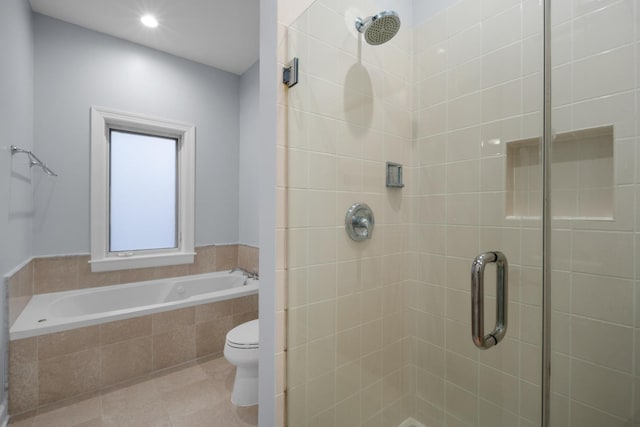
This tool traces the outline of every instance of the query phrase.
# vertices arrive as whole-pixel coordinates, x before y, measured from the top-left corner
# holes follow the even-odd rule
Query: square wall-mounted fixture
[[[386,162],[386,187],[395,188],[400,188],[404,187],[403,178],[403,166],[400,164],[390,162]]]

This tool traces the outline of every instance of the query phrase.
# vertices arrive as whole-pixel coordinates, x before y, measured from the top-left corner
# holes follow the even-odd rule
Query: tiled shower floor
[[[108,390],[94,396],[43,411],[32,417],[10,422],[9,426],[18,427],[149,427],[240,427],[257,426],[257,406],[246,408],[238,408],[231,404],[230,397],[236,369],[222,357],[181,367],[120,387]]]

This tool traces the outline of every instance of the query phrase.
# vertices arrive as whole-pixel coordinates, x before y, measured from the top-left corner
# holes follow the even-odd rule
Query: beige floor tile
[[[213,359],[213,360],[202,363],[201,367],[205,374],[214,381],[220,384],[223,384],[225,389],[230,396],[235,378],[235,367],[228,362],[224,357]]]
[[[71,427],[101,417],[102,411],[101,398],[99,396],[83,400],[52,410],[39,413],[35,418],[34,427]]]
[[[15,427],[33,427],[34,425],[35,419],[35,415],[34,417],[30,417],[25,419],[21,419],[14,421],[13,419],[9,422],[8,426]]]
[[[221,357],[202,361],[154,375],[143,381],[139,381],[128,386],[119,386],[103,393],[99,396],[79,401],[44,412],[30,418],[20,419],[9,424],[13,427],[149,427],[257,427],[258,407],[238,408],[231,404],[230,399],[236,368]]]
[[[223,384],[220,384],[208,378],[182,387],[178,387],[173,390],[162,394],[164,407],[170,416],[186,416],[200,411],[226,401],[229,396]]]
[[[83,422],[72,426],[75,427],[102,427],[104,424],[101,416],[85,422]]]
[[[234,412],[230,407],[231,405],[226,402],[221,402],[215,405],[208,406],[194,412],[186,414],[172,414],[171,419],[174,427],[239,427],[240,425]]]
[[[206,377],[200,365],[195,364],[182,368],[173,370],[164,374],[158,376],[153,379],[153,382],[157,390],[160,394],[169,393],[177,389],[202,381]]]
[[[258,405],[247,407],[235,407],[229,402],[228,404],[233,407],[240,426],[245,427],[254,426],[258,426]]]
[[[214,373],[226,373],[230,371],[235,371],[235,367],[230,363],[223,357],[219,357],[221,358],[217,358],[201,361],[200,360],[199,365],[204,372],[210,375]]]
[[[131,426],[165,426],[170,427],[171,423],[165,410],[164,405],[156,388],[152,381],[146,381],[128,387],[107,393],[102,396],[103,413],[102,418],[102,422],[104,426],[116,426],[120,427]]]

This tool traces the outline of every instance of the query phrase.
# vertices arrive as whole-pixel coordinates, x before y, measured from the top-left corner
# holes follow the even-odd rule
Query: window
[[[194,255],[194,160],[195,128],[191,125],[93,107],[91,114],[91,271],[102,271],[192,263]]]

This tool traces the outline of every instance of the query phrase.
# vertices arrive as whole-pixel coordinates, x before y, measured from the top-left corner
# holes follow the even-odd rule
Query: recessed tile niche
[[[552,217],[559,219],[612,220],[614,216],[613,183],[614,170],[613,161],[613,125],[557,134],[552,147],[551,190],[551,201]],[[540,138],[533,138],[507,142],[507,172],[506,213],[508,217],[519,217],[540,218],[542,210],[542,188],[541,147]]]

